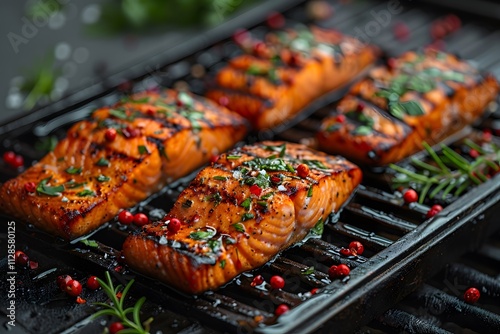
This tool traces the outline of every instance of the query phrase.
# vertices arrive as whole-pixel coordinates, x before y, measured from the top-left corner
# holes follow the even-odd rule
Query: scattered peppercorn
[[[299,164],[297,168],[297,172],[298,176],[302,178],[306,178],[309,175],[310,171],[309,167],[305,164]]]
[[[349,244],[349,248],[352,253],[356,255],[362,255],[364,251],[364,247],[362,243],[358,241],[353,241]]]
[[[138,213],[133,216],[133,221],[135,225],[139,226],[143,226],[149,223],[149,219],[148,216],[143,213]]]
[[[87,280],[87,287],[92,290],[97,290],[100,286],[100,285],[98,281],[96,276],[90,276]]]
[[[34,193],[36,190],[36,184],[33,182],[28,182],[24,184],[24,187],[26,191],[30,193]]]
[[[426,218],[431,218],[435,216],[438,213],[443,210],[443,207],[440,205],[436,204],[431,207],[426,214]]]
[[[68,281],[66,287],[66,293],[71,296],[76,297],[82,292],[82,286],[80,282],[76,280],[72,279]]]
[[[273,289],[280,289],[284,288],[285,284],[285,280],[280,276],[277,275],[273,276],[272,276],[270,280],[270,284]]]
[[[18,168],[24,165],[24,158],[20,155],[15,154],[13,151],[8,151],[3,154],[3,159],[5,163],[14,168]]]
[[[112,128],[108,128],[105,132],[105,139],[110,142],[114,141],[116,139],[117,133],[116,129]]]
[[[126,225],[127,225],[131,224],[134,220],[134,215],[128,211],[126,210],[124,210],[120,212],[118,216],[118,221],[123,224]]]
[[[181,226],[181,224],[180,220],[176,218],[172,218],[168,224],[167,229],[168,227],[168,231],[175,234],[176,233],[180,230]]]
[[[123,324],[120,322],[113,322],[109,327],[109,333],[112,334],[117,334],[117,333],[125,328]]]
[[[350,249],[346,248],[341,248],[339,252],[342,255],[347,257],[348,256],[349,256],[353,255]]]
[[[66,288],[68,284],[68,282],[72,280],[72,277],[69,275],[61,275],[57,277],[56,282],[57,285],[61,291],[66,291]]]
[[[21,266],[25,266],[28,264],[29,260],[29,258],[24,252],[20,251],[16,251],[14,257],[15,255],[15,262],[16,264]]]
[[[477,302],[479,300],[480,296],[480,292],[477,288],[471,287],[464,293],[464,300],[468,303],[472,304]]]
[[[264,283],[264,279],[262,275],[258,275],[254,277],[250,285],[253,287],[257,286],[258,285],[262,285],[260,284]]]
[[[406,203],[410,203],[417,202],[418,200],[418,195],[416,191],[412,189],[409,189],[405,191],[403,195],[403,198]]]
[[[338,265],[332,265],[329,269],[328,273],[330,278],[333,279],[338,278],[342,278],[348,276],[350,272],[350,270],[348,266],[344,264],[340,264]]]
[[[335,117],[335,121],[338,123],[344,123],[346,119],[346,116],[344,114],[340,114]]]
[[[280,316],[285,313],[289,311],[289,307],[285,304],[280,304],[275,310],[275,314],[276,316]]]

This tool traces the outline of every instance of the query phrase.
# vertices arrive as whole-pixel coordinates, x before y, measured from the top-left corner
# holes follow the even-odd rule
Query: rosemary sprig
[[[477,151],[479,155],[474,160],[470,161],[456,151],[445,145],[441,145],[441,150],[438,154],[431,146],[424,142],[423,145],[428,154],[433,160],[432,164],[421,161],[414,158],[410,161],[416,170],[410,170],[394,164],[390,164],[390,168],[399,173],[392,181],[395,187],[403,186],[408,187],[412,187],[420,192],[419,199],[419,203],[423,203],[426,197],[435,198],[439,193],[444,200],[449,194],[453,192],[453,196],[459,196],[472,185],[477,185],[486,182],[490,173],[497,173],[500,169],[500,147],[492,143],[486,147],[482,147],[468,139],[463,142],[470,148]]]
[[[121,330],[119,334],[149,334],[149,328],[153,319],[152,317],[141,323],[140,318],[140,310],[146,299],[143,297],[138,300],[133,307],[131,307],[124,309],[124,301],[128,292],[133,284],[134,280],[129,281],[124,289],[122,285],[114,286],[110,276],[109,272],[105,272],[106,281],[104,281],[99,278],[97,279],[100,285],[110,299],[110,303],[105,303],[97,302],[93,305],[100,306],[103,308],[94,314],[92,318],[97,318],[106,315],[117,317],[125,327],[125,329]],[[131,313],[132,315],[132,321],[127,314]],[[116,296],[121,293],[120,297]]]

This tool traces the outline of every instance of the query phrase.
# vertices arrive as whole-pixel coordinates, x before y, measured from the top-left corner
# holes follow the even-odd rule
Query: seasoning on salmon
[[[283,142],[263,142],[238,148],[220,156],[211,166],[204,168],[181,194],[170,212],[160,221],[145,226],[139,234],[129,236],[124,243],[123,252],[126,261],[133,269],[162,281],[180,290],[194,294],[220,287],[242,272],[262,266],[283,250],[304,238],[315,226],[319,226],[330,213],[339,211],[343,203],[347,201],[362,178],[361,169],[342,158],[331,156],[310,149],[303,145]],[[171,223],[181,221],[180,228],[169,229]],[[308,173],[297,173],[306,164]]]
[[[490,75],[482,76],[470,63],[463,61],[452,55],[432,50],[428,50],[421,53],[409,52],[397,59],[391,59],[388,65],[375,68],[369,74],[367,78],[354,85],[347,96],[339,102],[332,115],[324,119],[317,137],[320,149],[335,154],[341,154],[356,162],[371,165],[383,165],[400,160],[422,149],[424,141],[432,145],[472,123],[480,117],[489,103],[495,99],[499,90],[499,83]]]
[[[67,239],[71,239],[89,233],[114,217],[120,209],[135,205],[173,180],[188,174],[208,161],[215,154],[228,149],[244,137],[246,130],[246,121],[238,115],[216,105],[211,101],[185,93],[178,93],[172,90],[164,90],[158,93],[154,92],[139,93],[123,100],[112,107],[101,108],[95,111],[89,119],[74,124],[67,133],[67,137],[59,142],[53,151],[16,178],[9,180],[0,187],[0,210],[33,224],[40,228]],[[24,185],[28,183],[37,185],[31,191]]]
[[[365,45],[358,40],[345,36],[334,30],[312,27],[301,26],[296,29],[271,32],[266,36],[265,41],[253,40],[242,46],[247,53],[235,57],[217,73],[214,87],[208,90],[207,95],[210,98],[247,118],[255,129],[265,129],[278,125],[291,118],[316,99],[329,92],[348,83],[374,62],[378,53],[374,47]]]

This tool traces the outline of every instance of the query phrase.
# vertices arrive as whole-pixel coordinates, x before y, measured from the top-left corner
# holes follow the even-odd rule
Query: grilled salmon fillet
[[[89,119],[74,124],[67,133],[67,137],[59,142],[55,149],[19,176],[4,183],[0,189],[0,210],[31,223],[40,228],[67,239],[72,239],[90,232],[115,216],[120,209],[135,205],[173,180],[189,173],[208,161],[212,155],[228,149],[244,137],[247,125],[243,118],[203,98],[170,90],[140,93],[123,100],[112,107],[107,107],[96,110]]]
[[[264,41],[252,40],[242,45],[247,52],[234,58],[217,73],[214,86],[207,91],[207,96],[212,99],[247,118],[255,129],[264,129],[273,127],[296,115],[300,110],[319,97],[349,82],[376,60],[377,52],[374,47],[365,45],[351,37],[344,36],[337,31],[315,27],[308,28],[303,26],[297,29],[269,33]]]
[[[254,145],[241,147],[220,156],[216,162],[202,170],[181,194],[171,210],[162,221],[146,225],[140,233],[129,236],[124,243],[122,251],[129,266],[140,272],[162,281],[182,291],[195,294],[220,287],[242,272],[262,266],[279,252],[303,239],[313,227],[320,223],[332,212],[338,211],[341,206],[351,195],[362,178],[360,169],[343,158],[331,156],[310,149],[302,145],[283,142],[262,142]],[[175,220],[181,221],[180,228],[177,232],[169,225]]]
[[[334,112],[323,120],[318,136],[319,147],[326,152],[343,155],[356,162],[369,165],[383,165],[400,160],[422,149],[424,141],[432,145],[440,141],[478,119],[483,113],[486,107],[498,95],[499,83],[490,75],[483,76],[470,63],[463,61],[452,55],[432,50],[421,52],[409,52],[396,59],[390,60],[387,66],[378,67],[371,70],[367,78],[354,85],[347,96],[339,102]]]

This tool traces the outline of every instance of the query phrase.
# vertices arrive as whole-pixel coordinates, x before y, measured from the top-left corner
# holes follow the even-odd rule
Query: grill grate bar
[[[392,240],[380,235],[378,235],[374,232],[367,231],[356,226],[339,221],[333,225],[327,225],[329,229],[343,236],[347,237],[351,239],[358,239],[367,247],[377,251],[383,250],[392,244],[394,240]],[[398,239],[395,236],[394,239]]]
[[[454,282],[456,281],[458,284],[470,286],[478,286],[482,287],[481,291],[483,295],[494,297],[500,297],[500,281],[478,270],[469,267],[463,264],[455,263],[447,266],[445,274],[448,279]]]
[[[276,260],[271,264],[271,268],[278,271],[297,278],[308,285],[314,287],[322,287],[330,283],[328,275],[322,272],[317,270],[312,270],[311,274],[304,274],[311,269],[311,266],[304,265],[300,263],[294,261],[283,256],[276,258]]]
[[[500,328],[500,315],[488,311],[479,307],[468,304],[459,299],[429,285],[424,285],[408,298],[414,301],[423,307],[427,308],[431,314],[437,315],[445,321],[453,322],[461,326],[480,332],[487,332],[492,333],[497,332]]]
[[[375,223],[401,235],[403,235],[415,229],[416,225],[405,221],[393,216],[392,213],[383,212],[366,206],[361,205],[357,203],[350,203],[344,210],[353,214],[354,214],[360,218]]]
[[[352,269],[367,261],[365,257],[359,255],[357,256],[351,256],[347,257],[340,254],[340,248],[332,244],[327,242],[320,239],[311,239],[307,242],[301,246],[301,249],[313,255],[314,258],[318,261],[325,262],[329,265],[334,263],[337,264],[342,263],[348,265]],[[365,243],[365,247],[367,246]]]
[[[403,331],[409,334],[450,334],[452,333],[441,328],[410,313],[397,309],[391,309],[378,318],[377,321],[378,325],[384,329],[395,333]]]

